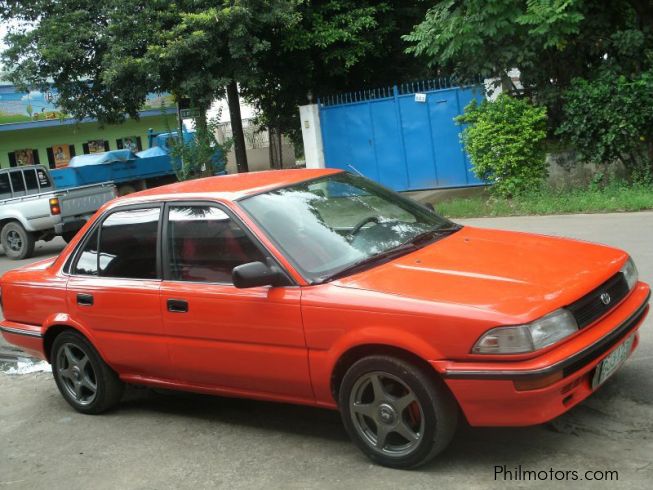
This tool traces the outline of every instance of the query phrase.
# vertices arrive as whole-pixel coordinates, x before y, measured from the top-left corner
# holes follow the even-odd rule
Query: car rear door
[[[239,289],[232,284],[231,272],[234,267],[247,262],[268,260],[267,254],[257,241],[228,210],[214,203],[171,203],[166,206],[163,233],[163,267],[164,279],[161,285],[161,306],[171,359],[180,378],[190,384],[247,393],[271,394],[297,401],[313,400],[308,367],[308,360],[300,308],[300,287],[258,287]]]
[[[107,216],[87,234],[73,260],[67,291],[69,310],[72,318],[90,330],[97,347],[108,363],[123,374],[159,377],[171,377],[171,371],[159,305],[159,292],[161,284],[158,269],[158,241],[162,204],[149,204],[140,207],[118,208]]]

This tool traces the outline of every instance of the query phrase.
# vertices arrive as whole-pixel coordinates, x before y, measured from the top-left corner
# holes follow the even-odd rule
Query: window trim
[[[167,282],[187,284],[195,284],[229,286],[235,288],[232,282],[204,281],[194,281],[175,279],[171,278],[169,254],[170,254],[168,239],[169,209],[176,206],[198,206],[213,207],[218,209],[223,212],[240,227],[256,247],[267,260],[269,265],[271,261],[286,277],[288,284],[281,287],[293,287],[298,285],[294,278],[290,275],[286,269],[260,240],[252,230],[225,204],[211,200],[181,200],[177,201],[165,201],[162,216],[161,242],[160,244],[162,264],[161,264],[162,280]]]
[[[115,280],[156,281],[162,281],[161,243],[162,233],[162,218],[164,211],[164,203],[159,201],[135,204],[121,206],[110,209],[96,220],[88,230],[73,252],[64,266],[63,273],[72,277],[91,278]],[[152,209],[159,208],[160,212],[157,225],[156,244],[156,277],[152,278],[133,278],[109,276],[104,276],[100,275],[100,270],[99,263],[102,226],[109,217],[117,212],[137,210],[140,209]],[[96,229],[98,231],[97,238],[98,262],[97,267],[98,275],[77,274],[73,272],[83,251]]]

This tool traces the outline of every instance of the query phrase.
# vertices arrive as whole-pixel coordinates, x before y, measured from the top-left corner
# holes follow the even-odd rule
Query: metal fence
[[[357,171],[387,186],[399,191],[436,188],[474,186],[484,184],[473,174],[468,158],[463,149],[460,134],[463,128],[454,121],[472,99],[482,99],[484,91],[480,85],[466,86],[455,86],[448,77],[401,84],[389,87],[346,93],[318,99],[326,166]]]

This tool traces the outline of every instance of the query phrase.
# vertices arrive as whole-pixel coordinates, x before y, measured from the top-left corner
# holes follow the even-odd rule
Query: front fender
[[[328,350],[309,350],[309,359],[312,381],[317,403],[326,407],[335,408],[336,404],[331,391],[331,381],[334,370],[338,362],[345,354],[353,349],[371,345],[379,345],[402,350],[414,355],[427,362],[444,358],[442,354],[432,345],[423,339],[400,328],[384,326],[370,326],[352,330],[346,333],[333,343]]]

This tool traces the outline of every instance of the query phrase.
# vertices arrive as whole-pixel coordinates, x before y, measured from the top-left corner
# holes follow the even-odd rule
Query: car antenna
[[[364,174],[357,169],[352,165],[351,164],[347,164],[347,166],[354,170],[359,176],[365,177]]]

